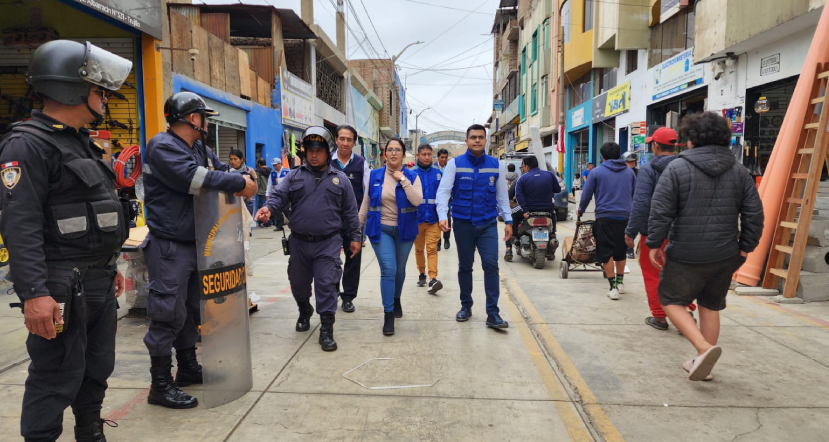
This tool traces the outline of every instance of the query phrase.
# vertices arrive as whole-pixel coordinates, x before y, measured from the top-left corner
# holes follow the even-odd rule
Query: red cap
[[[670,128],[666,127],[661,127],[655,131],[651,137],[647,137],[645,141],[646,143],[650,143],[654,141],[660,144],[669,145],[679,144],[678,141],[678,137],[676,131]]]

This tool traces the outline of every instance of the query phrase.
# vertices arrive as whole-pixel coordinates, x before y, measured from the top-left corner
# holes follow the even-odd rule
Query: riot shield
[[[204,382],[202,402],[209,408],[232,402],[247,393],[252,387],[252,371],[246,281],[242,210],[246,210],[240,198],[214,190],[203,189],[194,199],[194,207],[201,300],[201,322],[202,362]]]

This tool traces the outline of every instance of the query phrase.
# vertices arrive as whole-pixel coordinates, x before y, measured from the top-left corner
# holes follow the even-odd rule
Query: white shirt
[[[448,162],[443,172],[436,197],[437,210],[440,221],[447,220],[448,212],[448,203],[452,193],[456,172],[455,159],[451,158]],[[504,164],[500,164],[499,169],[499,174],[496,183],[496,196],[498,211],[507,224],[511,224],[512,217],[508,199],[508,190],[506,184]]]
[[[370,174],[370,170],[367,161],[364,161],[363,174],[363,187],[364,191],[368,189]],[[344,169],[354,160],[355,154],[353,151],[348,161],[344,164],[340,161],[338,155],[336,149],[332,154],[332,158],[336,159],[339,163],[342,169]]]

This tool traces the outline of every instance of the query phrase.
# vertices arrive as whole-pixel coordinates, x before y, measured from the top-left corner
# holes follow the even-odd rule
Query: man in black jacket
[[[745,261],[747,255],[758,245],[763,230],[763,208],[753,180],[748,171],[738,163],[729,149],[731,132],[725,119],[711,112],[689,115],[682,120],[681,129],[688,137],[690,150],[684,152],[666,168],[659,180],[652,200],[647,241],[653,265],[663,271],[659,287],[659,300],[671,321],[697,350],[696,358],[685,362],[682,367],[689,372],[691,381],[710,379],[710,372],[723,350],[717,345],[719,330],[719,311],[724,309],[732,275]],[[685,307],[696,298],[700,312],[700,329],[686,312]],[[660,248],[667,237],[669,241],[664,251]]]

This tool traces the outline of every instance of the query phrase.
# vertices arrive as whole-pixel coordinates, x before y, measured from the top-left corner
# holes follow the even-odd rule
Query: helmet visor
[[[126,80],[132,68],[132,62],[87,42],[87,51],[84,65],[80,69],[79,74],[82,79],[103,88],[110,90],[118,90]]]

